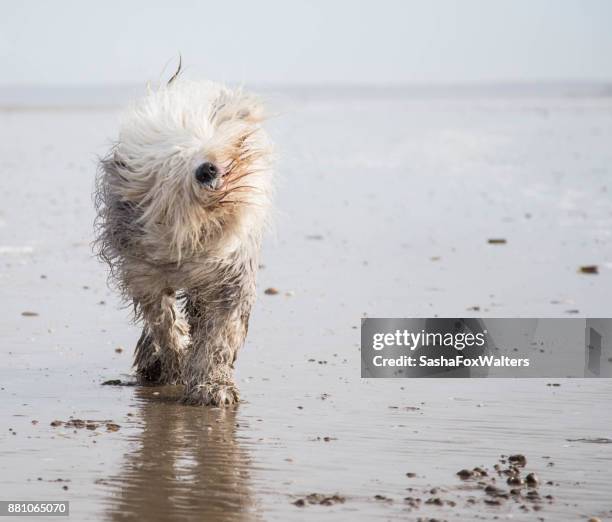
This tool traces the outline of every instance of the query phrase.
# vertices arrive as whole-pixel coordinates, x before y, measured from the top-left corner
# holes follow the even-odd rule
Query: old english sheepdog
[[[168,84],[148,91],[144,97],[131,105],[123,115],[118,138],[108,155],[100,161],[95,197],[97,211],[95,251],[110,268],[110,279],[127,303],[133,303],[136,320],[142,320],[142,333],[136,345],[134,365],[140,381],[163,384],[185,384],[183,401],[190,404],[228,405],[239,401],[239,394],[233,379],[234,362],[247,334],[250,311],[255,299],[260,242],[270,206],[272,183],[272,145],[261,124],[264,118],[262,105],[257,98],[238,89],[233,90],[208,81],[187,81],[175,74]]]

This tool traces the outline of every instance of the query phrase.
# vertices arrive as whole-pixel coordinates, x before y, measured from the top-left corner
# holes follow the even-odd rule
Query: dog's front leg
[[[137,374],[142,381],[160,384],[177,384],[181,382],[183,358],[189,341],[189,326],[180,310],[177,309],[175,293],[169,290],[161,295],[136,301],[136,306],[144,321],[143,331],[136,347],[134,364]]]
[[[185,386],[184,403],[199,405],[230,405],[239,402],[239,392],[233,380],[234,363],[238,351],[244,342],[248,327],[248,321],[252,300],[244,297],[231,304],[226,301],[210,302],[198,295],[190,297],[187,309],[190,326],[192,343],[185,361],[183,379]]]

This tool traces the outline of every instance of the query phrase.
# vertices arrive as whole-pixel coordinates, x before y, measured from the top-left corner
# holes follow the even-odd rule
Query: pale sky
[[[180,51],[189,76],[253,84],[334,84],[359,83],[378,84],[517,81],[612,80],[612,0],[356,0],[134,1],[15,0],[2,2],[0,9],[0,85],[48,85],[129,84],[158,79],[168,62],[167,77]]]

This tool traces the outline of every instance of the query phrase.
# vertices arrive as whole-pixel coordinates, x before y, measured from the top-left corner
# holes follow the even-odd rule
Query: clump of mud
[[[411,495],[403,498],[403,503],[410,511],[423,509],[427,507],[442,508],[456,508],[460,502],[465,501],[465,508],[474,507],[478,505],[491,507],[502,506],[511,503],[517,504],[520,509],[525,512],[542,510],[545,505],[553,503],[553,496],[541,491],[545,487],[554,485],[553,481],[547,481],[543,487],[539,476],[534,472],[527,469],[527,458],[521,454],[501,455],[497,463],[490,468],[479,466],[469,469],[461,469],[456,474],[463,484],[458,489],[464,492],[468,492],[468,496],[457,495],[457,488],[428,487],[423,489],[411,487],[407,488]],[[345,502],[348,498],[337,494],[331,496],[314,493],[291,502],[298,507],[313,505],[330,506]],[[377,493],[373,498],[379,503],[390,504],[395,502],[394,498]],[[417,519],[424,522],[441,522],[442,519],[425,517]],[[409,478],[417,477],[415,473],[409,472],[405,474]]]
[[[340,495],[336,494],[330,496],[316,493],[312,493],[303,498],[300,498],[294,501],[293,504],[298,507],[304,507],[308,505],[312,505],[331,506],[340,503],[344,503],[346,500],[346,498]]]
[[[60,427],[72,428],[76,431],[78,429],[85,429],[94,431],[103,426],[105,426],[108,432],[114,432],[120,430],[120,425],[110,420],[94,420],[72,419],[72,418],[67,421],[55,420],[50,423],[50,426],[55,428]]]
[[[470,470],[464,468],[456,473],[464,481],[473,483],[476,489],[481,491],[486,495],[481,499],[484,504],[492,506],[501,505],[508,501],[518,503],[522,511],[538,511],[542,509],[544,503],[552,503],[554,499],[550,494],[542,495],[539,490],[541,483],[540,479],[535,472],[529,472],[525,469],[527,465],[527,459],[523,454],[503,455],[493,467],[493,471],[477,467]],[[471,497],[468,501],[473,504],[478,503],[478,498]]]
[[[123,381],[119,379],[113,379],[102,382],[101,385],[106,386],[136,386],[138,382],[134,381]]]

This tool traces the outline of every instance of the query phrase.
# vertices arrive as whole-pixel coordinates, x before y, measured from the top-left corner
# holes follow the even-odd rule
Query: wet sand
[[[544,380],[361,380],[358,324],[361,317],[461,316],[522,317],[608,316],[612,257],[610,200],[612,99],[595,93],[578,95],[489,92],[460,96],[350,91],[294,90],[267,94],[277,114],[270,124],[281,155],[276,224],[264,247],[258,299],[247,343],[239,357],[237,375],[244,401],[231,411],[176,405],[177,389],[100,385],[110,379],[128,380],[132,349],[139,333],[105,283],[105,269],[91,255],[92,191],[96,154],[103,154],[115,132],[118,113],[113,107],[5,107],[0,113],[0,282],[2,289],[0,364],[0,484],[2,500],[69,500],[72,520],[169,520],[271,520],[472,519],[571,520],[612,517],[609,489],[612,475],[612,381],[608,380]],[[524,487],[520,502],[504,498],[495,506],[476,480],[463,481],[455,474],[463,468],[486,467],[500,489],[511,489],[493,469],[501,455],[525,454],[527,471],[540,476],[539,500],[530,499]],[[312,493],[343,499],[314,504],[296,502]],[[87,427],[50,424],[71,419],[95,420]],[[599,274],[579,274],[580,265],[599,265]],[[490,238],[505,238],[506,244],[489,244]],[[280,292],[266,296],[269,286]]]

